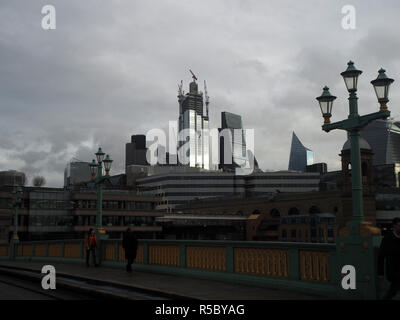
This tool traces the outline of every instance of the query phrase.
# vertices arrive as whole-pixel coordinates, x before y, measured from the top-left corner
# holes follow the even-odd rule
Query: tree
[[[42,176],[35,176],[32,181],[33,186],[37,187],[41,187],[45,185],[46,183],[46,179]]]

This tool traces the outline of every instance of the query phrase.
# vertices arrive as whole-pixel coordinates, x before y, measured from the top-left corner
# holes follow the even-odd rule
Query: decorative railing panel
[[[300,250],[300,279],[306,281],[329,282],[330,279],[329,274],[329,252],[322,252],[312,251]]]
[[[194,246],[188,246],[186,249],[186,268],[193,268],[209,270],[216,271],[226,271],[226,247],[216,247]]]
[[[180,250],[179,246],[165,245],[150,245],[149,248],[149,262],[150,264],[154,264],[170,266],[179,266],[180,262]]]
[[[248,248],[237,248],[234,250],[235,264],[235,272],[275,277],[289,278],[289,265],[288,250],[270,249]]]

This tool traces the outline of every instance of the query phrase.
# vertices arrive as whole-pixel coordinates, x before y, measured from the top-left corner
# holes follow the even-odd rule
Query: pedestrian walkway
[[[312,300],[327,299],[329,298],[291,291],[271,289],[240,284],[179,276],[146,272],[139,272],[134,270],[131,274],[120,268],[96,267],[92,266],[88,268],[84,265],[71,263],[38,262],[13,260],[14,261],[2,260],[0,265],[34,269],[40,271],[43,265],[50,264],[56,268],[56,272],[93,280],[107,281],[111,284],[144,288],[151,290],[160,291],[173,295],[181,296],[189,298],[205,300]]]

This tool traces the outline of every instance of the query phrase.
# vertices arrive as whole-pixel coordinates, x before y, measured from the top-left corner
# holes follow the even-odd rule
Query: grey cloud
[[[206,79],[211,100],[211,125],[220,126],[220,111],[229,111],[241,114],[245,127],[256,129],[255,153],[261,167],[276,170],[287,168],[291,135],[295,130],[303,143],[315,151],[317,161],[326,161],[332,170],[338,167],[338,154],[345,139],[344,132],[324,133],[320,127],[322,121],[315,98],[326,83],[337,97],[333,116],[336,120],[346,116],[347,98],[340,72],[344,70],[347,60],[351,58],[365,71],[360,86],[360,112],[373,112],[378,106],[369,82],[382,64],[395,79],[400,72],[400,68],[396,54],[399,48],[398,19],[394,17],[400,6],[397,1],[386,1],[384,6],[373,1],[353,1],[357,11],[358,26],[355,32],[345,32],[340,26],[342,2],[298,1],[293,0],[275,1],[144,1],[99,2],[95,0],[52,1],[57,10],[57,31],[44,31],[40,28],[41,8],[47,1],[14,0],[1,2],[0,11],[0,147],[4,150],[0,170],[17,169],[32,175],[43,174],[50,185],[62,186],[64,166],[73,157],[89,162],[99,145],[115,160],[112,171],[118,173],[123,171],[125,144],[132,134],[144,133],[153,128],[167,128],[168,121],[178,119],[177,84],[183,79],[186,92],[191,79],[188,69],[192,69],[199,76],[200,84]],[[400,96],[396,82],[391,93],[393,107]]]

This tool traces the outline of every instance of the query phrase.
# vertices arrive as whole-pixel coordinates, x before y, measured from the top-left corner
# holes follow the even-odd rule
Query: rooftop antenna
[[[180,84],[178,84],[178,94],[179,96],[183,96],[184,95],[183,86],[183,81],[182,79]]]
[[[198,80],[194,73],[193,74],[192,70],[189,69],[190,73],[191,72],[193,80],[196,81],[194,80]]]
[[[208,118],[209,114],[209,107],[208,109],[209,102],[209,98],[207,90],[206,82],[204,79],[204,85],[205,95],[206,111],[206,115]]]

